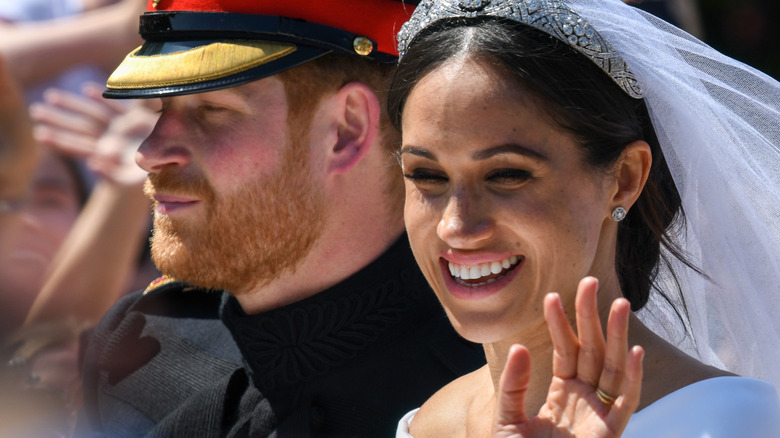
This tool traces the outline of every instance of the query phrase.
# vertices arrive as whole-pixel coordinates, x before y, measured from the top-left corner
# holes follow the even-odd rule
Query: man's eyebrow
[[[252,98],[251,94],[244,90],[241,90],[236,87],[232,88],[228,88],[220,90],[221,94],[214,94],[204,93],[201,98],[203,102],[217,104],[222,104],[234,107],[237,109],[246,109]]]

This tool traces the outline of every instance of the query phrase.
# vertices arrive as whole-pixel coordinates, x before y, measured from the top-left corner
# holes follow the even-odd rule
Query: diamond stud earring
[[[627,212],[625,208],[621,206],[617,206],[613,211],[611,215],[612,219],[616,222],[619,222],[623,220],[626,216]]]

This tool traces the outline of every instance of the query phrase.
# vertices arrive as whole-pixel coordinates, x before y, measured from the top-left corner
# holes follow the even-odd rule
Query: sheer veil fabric
[[[676,228],[674,238],[693,264],[710,278],[704,277],[674,259],[670,267],[660,266],[657,286],[672,296],[671,304],[654,293],[647,307],[639,312],[640,318],[657,333],[690,354],[709,364],[746,376],[770,381],[780,391],[780,222],[780,83],[763,73],[722,54],[681,30],[649,14],[616,0],[568,0],[567,4],[592,25],[622,56],[637,77],[662,148],[681,196],[687,220]],[[678,318],[672,306],[683,308],[669,274],[671,268],[677,275],[689,317]]]

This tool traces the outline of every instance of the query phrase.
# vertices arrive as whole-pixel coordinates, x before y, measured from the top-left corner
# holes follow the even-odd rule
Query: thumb
[[[530,382],[531,372],[531,362],[529,350],[521,345],[515,344],[510,349],[505,367],[500,378],[497,402],[495,426],[499,431],[507,427],[526,422],[528,419],[525,413],[524,406],[525,395]]]

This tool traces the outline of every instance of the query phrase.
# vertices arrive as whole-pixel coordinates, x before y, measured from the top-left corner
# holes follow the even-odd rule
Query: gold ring
[[[611,396],[604,392],[601,388],[597,388],[596,395],[601,402],[607,406],[611,406],[615,403],[616,399],[616,397]]]

